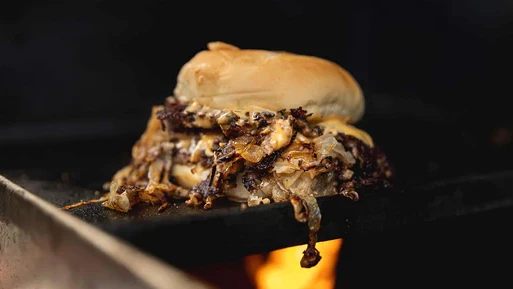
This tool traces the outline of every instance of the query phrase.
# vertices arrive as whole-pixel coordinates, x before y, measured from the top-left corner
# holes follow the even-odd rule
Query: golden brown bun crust
[[[187,63],[180,69],[174,94],[182,102],[197,102],[215,109],[249,110],[262,109],[274,111],[301,107],[313,114],[312,119],[316,119],[328,117],[339,117],[345,122],[354,123],[362,117],[365,107],[363,94],[358,84],[350,74],[338,65],[333,62],[315,57],[300,55],[284,52],[277,52],[261,50],[246,50],[221,42],[213,42],[208,44],[208,50],[199,52]]]

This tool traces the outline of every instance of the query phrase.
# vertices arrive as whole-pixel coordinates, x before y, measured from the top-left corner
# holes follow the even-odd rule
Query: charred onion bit
[[[242,182],[244,186],[249,192],[253,192],[257,190],[257,186],[261,181],[262,177],[268,173],[281,154],[282,150],[279,150],[264,158],[258,163],[256,165],[252,165],[247,167],[245,172],[242,176]]]
[[[171,131],[176,132],[182,131],[187,128],[188,124],[194,121],[194,114],[187,114],[184,112],[187,107],[187,104],[174,104],[176,105],[165,107],[164,109],[157,111],[157,118],[165,123],[165,127]]]
[[[349,191],[364,188],[370,189],[385,188],[392,186],[388,180],[393,176],[393,171],[392,167],[388,161],[386,156],[379,147],[372,148],[357,138],[340,132],[336,137],[339,142],[343,144],[346,149],[350,150],[357,161],[357,164],[352,168],[355,173],[355,177],[350,181],[343,184],[342,194],[352,199],[358,200],[358,193]]]
[[[312,115],[312,113],[308,114],[306,110],[302,109],[302,107],[300,107],[296,109],[290,109],[291,113],[291,115],[298,119],[305,120],[310,116]]]
[[[313,267],[318,264],[322,257],[321,258],[319,251],[315,248],[316,240],[317,242],[317,237],[315,233],[310,233],[309,237],[309,241],[307,245],[307,249],[303,252],[303,256],[300,262],[301,267],[305,268],[309,268]]]

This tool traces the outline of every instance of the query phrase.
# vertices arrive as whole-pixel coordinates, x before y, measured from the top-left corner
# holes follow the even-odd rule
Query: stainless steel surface
[[[180,271],[163,263],[116,238],[88,224],[50,204],[0,175],[0,289],[21,288],[57,289],[64,288],[171,288],[196,289],[211,288]]]

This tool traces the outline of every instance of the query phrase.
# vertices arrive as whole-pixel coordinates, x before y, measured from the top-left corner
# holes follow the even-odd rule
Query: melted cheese
[[[214,145],[214,140],[217,135],[213,134],[205,134],[203,135],[202,135],[200,140],[193,146],[192,146],[190,150],[191,154],[190,158],[190,162],[195,163],[199,161],[201,157],[201,152],[203,152],[204,151],[206,156],[213,157],[214,153],[212,149]]]
[[[270,125],[271,129],[271,132],[267,139],[262,143],[262,148],[268,155],[277,150],[289,144],[290,141],[293,134],[293,129],[286,120],[277,119]]]
[[[243,184],[242,181],[242,176],[240,173],[237,177],[236,183],[236,187],[228,190],[226,193],[227,197],[231,200],[237,202],[247,202],[248,199],[250,194],[246,189]]]
[[[202,181],[207,179],[210,172],[210,170],[204,168],[200,165],[186,165],[174,164],[172,168],[172,173],[171,171],[172,176],[176,179],[179,185],[187,189],[190,189],[197,184]]]
[[[373,140],[369,134],[364,131],[346,123],[346,122],[338,118],[329,118],[315,124],[319,125],[325,128],[325,133],[337,134],[338,132],[342,132],[346,134],[357,138],[361,140],[371,147],[375,146],[374,145]]]
[[[211,157],[215,154],[212,149],[214,145],[214,140],[220,134],[202,134],[200,139],[197,143],[192,140],[193,136],[185,134],[180,134],[180,140],[177,144],[177,148],[187,148],[190,153],[189,161],[193,163],[200,162],[201,154],[204,151],[207,156]],[[206,179],[210,173],[210,169],[206,169],[202,165],[198,164],[185,165],[179,164],[173,164],[171,175],[177,180],[179,185],[185,188],[190,189],[198,183]]]

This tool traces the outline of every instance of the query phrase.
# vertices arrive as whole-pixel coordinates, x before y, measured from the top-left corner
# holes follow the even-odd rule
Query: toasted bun
[[[315,57],[300,55],[284,52],[277,52],[261,50],[246,50],[221,42],[213,42],[208,44],[208,50],[200,52],[182,67],[178,75],[177,84],[173,94],[181,101],[189,103],[195,101],[201,104],[216,109],[249,110],[266,110],[277,111],[283,109],[302,108],[313,114],[310,119],[318,120],[328,117],[338,117],[344,122],[353,123],[359,120],[364,112],[364,99],[361,89],[358,84],[348,72],[333,62]]]

